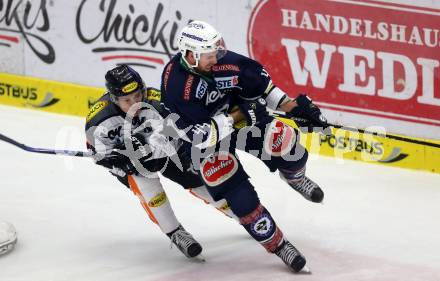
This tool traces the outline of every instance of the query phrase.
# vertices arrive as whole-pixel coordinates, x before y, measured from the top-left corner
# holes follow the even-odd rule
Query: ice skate
[[[176,245],[179,250],[187,257],[190,258],[194,258],[198,256],[199,256],[202,251],[202,248],[200,244],[194,239],[192,235],[185,230],[182,226],[179,226],[178,229],[171,233],[169,236],[171,240],[172,244]],[[201,258],[202,262],[204,260],[202,256]]]
[[[323,201],[324,195],[324,194],[321,188],[313,181],[307,177],[305,176],[302,181],[301,181],[297,183],[290,183],[290,186],[295,190],[300,193],[303,197],[312,202],[316,203],[320,203]]]
[[[311,272],[310,271],[306,266],[305,268],[306,261],[305,257],[288,241],[284,241],[282,245],[275,251],[275,254],[283,260],[283,262],[297,273],[300,272],[307,272]]]

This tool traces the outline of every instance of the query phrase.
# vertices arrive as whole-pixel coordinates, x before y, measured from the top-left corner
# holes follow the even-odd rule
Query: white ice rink
[[[440,175],[348,161],[341,164],[330,158],[312,157],[308,164],[308,175],[322,186],[326,194],[324,205],[310,203],[282,182],[277,175],[269,173],[264,166],[246,155],[241,154],[244,165],[250,175],[263,203],[270,211],[285,234],[306,256],[313,275],[293,275],[277,256],[267,254],[263,248],[250,238],[242,227],[172,183],[166,180],[165,187],[179,219],[204,247],[205,264],[187,260],[176,248],[170,249],[170,242],[148,218],[135,196],[105,171],[88,159],[29,153],[0,141],[0,220],[12,222],[20,235],[15,251],[0,257],[0,281],[76,281],[217,280],[221,281],[246,280],[369,281],[440,281]],[[84,149],[83,119],[0,106],[0,133],[32,146],[53,148]]]

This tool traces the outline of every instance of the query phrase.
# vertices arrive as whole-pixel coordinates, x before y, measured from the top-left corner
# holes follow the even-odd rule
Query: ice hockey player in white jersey
[[[105,73],[107,91],[91,108],[86,118],[86,127],[87,147],[94,152],[96,164],[106,167],[114,176],[137,196],[149,217],[171,240],[185,256],[190,258],[198,256],[202,251],[202,247],[177,219],[174,213],[169,200],[158,176],[159,171],[166,177],[186,188],[191,188],[191,193],[212,204],[227,215],[233,217],[233,213],[228,208],[225,200],[214,202],[196,174],[186,171],[189,167],[189,161],[180,161],[178,154],[179,145],[177,141],[171,141],[160,132],[164,120],[157,110],[160,106],[160,92],[153,88],[146,88],[144,83],[137,71],[126,65],[121,65]]]

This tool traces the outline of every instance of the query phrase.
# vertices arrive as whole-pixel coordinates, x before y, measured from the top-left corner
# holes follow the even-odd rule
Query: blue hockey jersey
[[[179,115],[177,126],[181,129],[186,129],[189,138],[193,144],[196,138],[200,147],[207,147],[214,144],[233,131],[232,121],[226,119],[226,112],[241,100],[250,100],[262,97],[266,98],[269,108],[276,109],[282,101],[285,95],[279,91],[274,91],[275,87],[272,83],[270,76],[260,63],[229,50],[226,55],[218,61],[209,74],[199,74],[188,67],[181,57],[180,53],[173,57],[164,69],[161,82],[162,102],[170,111]]]

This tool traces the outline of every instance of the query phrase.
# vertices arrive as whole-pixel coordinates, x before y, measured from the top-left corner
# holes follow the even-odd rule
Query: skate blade
[[[312,272],[309,267],[305,266],[300,270],[300,271],[295,274],[306,275],[311,275],[312,273]]]
[[[189,259],[195,262],[203,263],[207,261],[206,260],[204,256],[200,254],[196,256]]]

